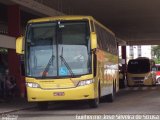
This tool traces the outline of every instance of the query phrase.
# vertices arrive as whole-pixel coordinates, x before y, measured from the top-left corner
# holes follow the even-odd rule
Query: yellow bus
[[[127,81],[129,87],[136,86],[151,86],[156,84],[156,75],[155,62],[151,59],[143,57],[140,57],[140,58],[129,60],[128,64],[127,73],[127,79],[128,83]]]
[[[27,25],[26,35],[17,39],[16,44],[16,52],[22,54],[23,52],[23,46],[24,44],[25,69],[27,96],[29,102],[37,102],[40,109],[46,109],[48,105],[48,102],[53,101],[80,100],[86,100],[91,108],[98,107],[99,103],[99,99],[102,97],[108,101],[112,102],[114,98],[115,94],[118,90],[119,83],[118,80],[118,64],[117,45],[114,33],[95,20],[92,16],[58,16],[56,17],[52,17],[30,20]]]

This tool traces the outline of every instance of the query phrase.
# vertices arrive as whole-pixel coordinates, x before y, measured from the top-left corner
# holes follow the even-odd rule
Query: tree
[[[156,45],[158,46],[153,46],[152,49],[153,55],[156,57],[154,58],[156,63],[160,63],[160,45]]]

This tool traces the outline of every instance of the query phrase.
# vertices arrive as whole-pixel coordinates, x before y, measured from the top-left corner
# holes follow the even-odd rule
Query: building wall
[[[5,35],[1,35],[0,33],[0,47],[5,48],[15,49],[15,45],[16,43],[15,42],[16,38],[14,37],[9,36]]]
[[[130,59],[134,59],[138,57],[147,57],[151,59],[152,58],[151,51],[151,45],[144,45],[142,46],[127,46],[127,61]]]
[[[9,75],[15,77],[16,81],[19,91],[18,95],[24,96],[25,90],[25,82],[24,77],[22,74],[22,68],[21,66],[23,62],[21,61],[20,56],[21,55],[16,54],[15,46],[16,47],[15,41],[16,37],[17,37],[24,34],[25,32],[25,27],[28,20],[33,19],[40,17],[52,16],[57,15],[62,15],[62,13],[51,8],[47,6],[42,2],[33,0],[13,0],[10,4],[9,1],[5,3],[5,2],[0,1],[0,47],[2,48],[6,48],[8,52],[7,58],[8,65],[6,69],[10,70],[9,71]]]
[[[152,57],[152,53],[151,52],[152,46],[150,45],[143,45],[141,46],[127,46],[126,49],[127,63],[129,60],[130,59],[134,59],[138,57],[147,57],[151,59]],[[122,56],[121,51],[121,47],[119,47],[119,57],[121,60]]]

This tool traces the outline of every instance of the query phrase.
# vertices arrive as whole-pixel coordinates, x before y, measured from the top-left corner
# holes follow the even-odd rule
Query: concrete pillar
[[[20,27],[21,29],[20,25],[21,26],[20,22],[21,24],[20,17],[20,9],[18,5],[10,5],[12,6],[8,6],[8,34],[11,36],[18,37],[20,34],[21,32]]]
[[[126,56],[126,46],[122,46],[121,52],[122,56],[122,69],[121,73],[123,76],[122,80],[120,82],[120,88],[125,88],[126,86],[126,66],[127,68],[126,61],[127,57]]]
[[[15,77],[16,78],[16,82],[18,87],[20,91],[19,90],[19,95],[23,94],[24,90],[24,79],[23,81],[21,75],[21,71],[20,67],[21,69],[20,65],[21,67],[20,60],[20,56],[16,54],[16,50],[14,49],[8,49],[8,62],[9,70],[9,74]],[[10,5],[12,6],[8,6],[8,35],[11,36],[16,37],[20,36],[21,32],[21,24],[20,9],[18,5]]]
[[[127,61],[126,54],[126,46],[122,46],[122,50],[120,51],[122,51],[121,55],[122,53],[122,58],[123,62],[122,67],[125,72],[126,70],[126,59]]]

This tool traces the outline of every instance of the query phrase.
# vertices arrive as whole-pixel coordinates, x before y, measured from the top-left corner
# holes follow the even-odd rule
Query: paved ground
[[[35,106],[35,104],[33,103],[28,103],[25,99],[17,98],[12,98],[8,100],[0,99],[0,115],[4,114],[5,113],[11,113],[17,111],[24,110],[32,108],[36,107]]]
[[[1,118],[4,118],[5,116],[10,115],[10,117],[18,117],[18,119],[23,120],[23,119],[30,120],[48,120],[52,119],[57,120],[71,120],[80,119],[82,120],[87,119],[85,115],[91,115],[92,119],[102,119],[104,116],[106,120],[111,119],[112,115],[114,115],[113,117],[115,117],[115,115],[128,115],[128,114],[133,115],[160,115],[160,88],[158,85],[157,87],[153,87],[133,88],[128,88],[124,90],[122,90],[118,93],[116,98],[114,102],[112,103],[101,103],[97,109],[90,109],[86,103],[84,102],[65,102],[51,103],[49,109],[44,111],[41,111],[37,109],[35,104],[29,104],[25,102],[10,104],[6,104],[6,108],[4,104],[0,103],[0,112],[2,116]],[[150,120],[150,117],[157,119],[160,119],[160,118],[157,118],[157,116],[148,116],[145,118]],[[110,117],[111,118],[106,118],[106,117]]]

